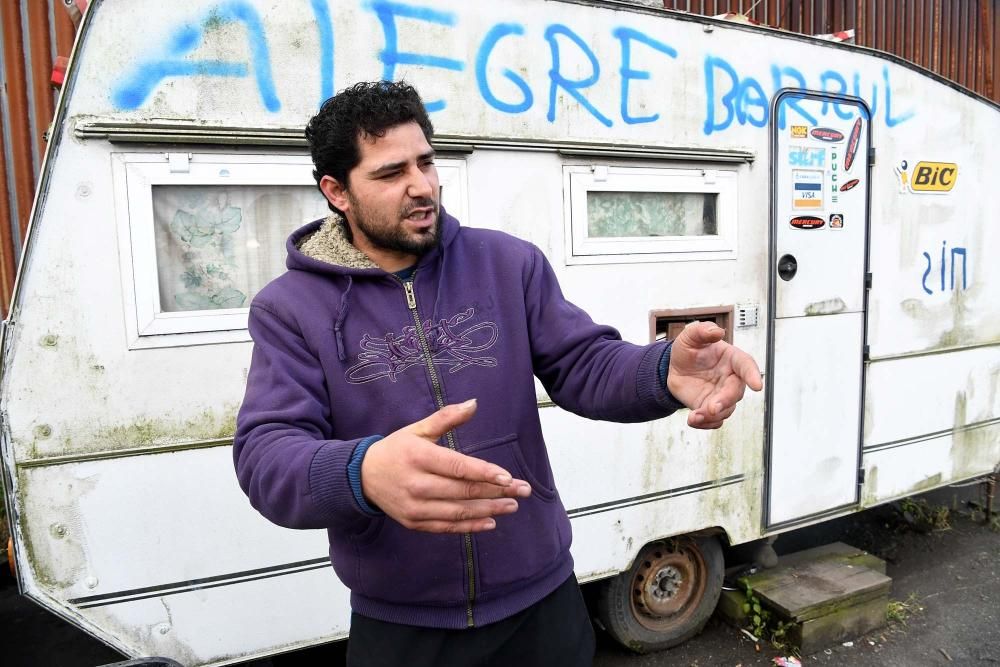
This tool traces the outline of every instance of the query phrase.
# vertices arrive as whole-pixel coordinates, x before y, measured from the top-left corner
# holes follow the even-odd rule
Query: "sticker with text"
[[[848,181],[842,184],[839,188],[840,192],[846,192],[853,189],[860,183],[859,179],[855,178]]]
[[[810,133],[812,137],[824,142],[835,143],[843,141],[844,137],[843,133],[833,128],[818,127],[812,129]]]
[[[822,228],[825,224],[825,219],[815,216],[796,216],[790,220],[790,226],[793,228],[807,230]]]
[[[791,125],[791,138],[806,138],[808,133],[808,126],[800,125]]]
[[[820,170],[809,170],[800,169],[792,170],[793,190],[793,208],[800,209],[817,209],[823,207],[823,186],[824,172]]]
[[[850,134],[844,160],[844,171],[849,171],[854,163],[860,140],[862,125],[862,119],[858,118],[855,122]]]
[[[954,188],[958,175],[958,165],[954,163],[921,161],[916,164],[911,174],[907,160],[903,160],[894,168],[899,180],[900,192],[943,194],[949,192]]]

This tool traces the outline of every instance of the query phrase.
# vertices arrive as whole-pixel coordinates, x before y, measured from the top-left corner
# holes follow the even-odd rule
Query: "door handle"
[[[785,253],[778,261],[778,273],[781,278],[786,281],[790,281],[795,275],[797,271],[797,262],[794,256]]]

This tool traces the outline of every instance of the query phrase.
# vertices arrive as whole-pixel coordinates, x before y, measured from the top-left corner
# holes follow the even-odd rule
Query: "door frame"
[[[869,297],[871,286],[870,244],[871,210],[874,125],[871,110],[867,103],[859,97],[797,88],[781,88],[773,97],[770,104],[768,179],[769,206],[768,229],[768,306],[765,374],[765,403],[762,500],[761,529],[762,534],[781,532],[786,529],[842,514],[858,508],[863,477],[862,461],[867,370],[868,366],[868,333]],[[862,298],[862,346],[860,399],[856,462],[858,473],[852,502],[792,519],[775,523],[771,523],[772,443],[772,428],[774,413],[772,380],[774,371],[777,275],[777,186],[775,170],[775,157],[778,152],[779,124],[778,107],[789,97],[835,103],[849,103],[861,109],[868,123],[867,141],[863,154],[859,148],[858,159],[864,158],[867,187],[865,196],[864,287]]]

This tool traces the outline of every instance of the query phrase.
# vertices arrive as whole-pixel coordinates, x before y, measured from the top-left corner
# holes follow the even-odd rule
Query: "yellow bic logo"
[[[910,180],[910,188],[915,192],[947,192],[953,189],[958,176],[958,165],[953,163],[928,162],[922,161],[916,164]]]

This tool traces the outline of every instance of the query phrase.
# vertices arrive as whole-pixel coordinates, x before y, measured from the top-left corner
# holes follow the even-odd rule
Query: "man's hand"
[[[422,420],[399,430],[372,445],[365,454],[361,470],[362,489],[364,497],[406,528],[437,533],[461,533],[491,530],[496,524],[493,517],[515,512],[518,508],[517,498],[531,495],[530,484],[513,478],[509,472],[498,466],[480,459],[463,455],[435,442],[447,432],[469,420],[477,410],[474,399],[461,404],[448,405]]]
[[[763,386],[760,372],[753,358],[743,351],[723,341],[725,331],[711,322],[693,322],[685,327],[673,342],[667,378],[667,386],[672,395],[692,410],[687,419],[689,426],[702,429],[716,429],[733,413],[747,386],[758,392]]]

